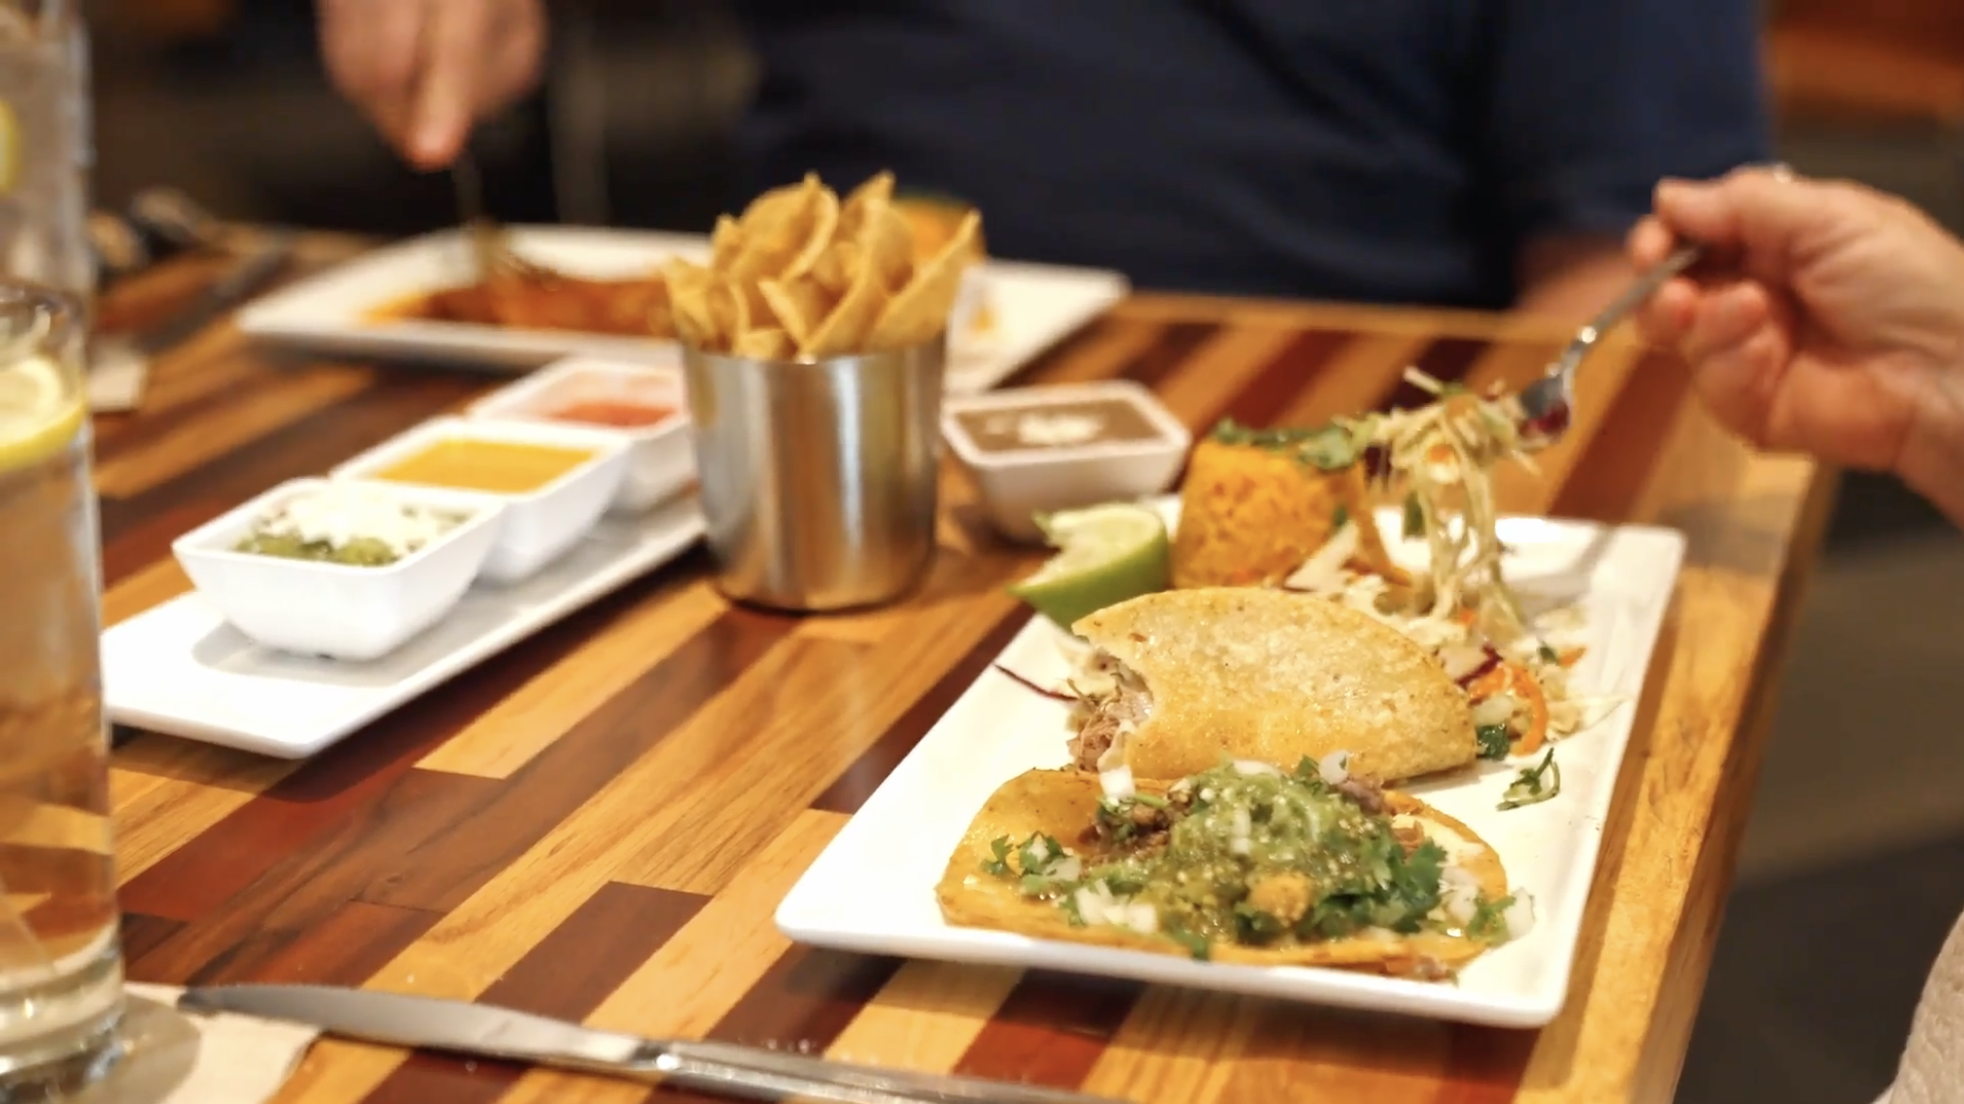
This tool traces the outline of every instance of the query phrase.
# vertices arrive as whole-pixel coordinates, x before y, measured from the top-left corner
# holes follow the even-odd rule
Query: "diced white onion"
[[[1106,797],[1116,801],[1130,798],[1136,793],[1136,789],[1133,772],[1129,766],[1121,765],[1100,773],[1100,784]]]
[[[1252,834],[1252,822],[1249,810],[1245,808],[1236,808],[1232,815],[1231,838],[1241,839],[1250,838]]]
[[[1266,774],[1277,775],[1282,773],[1280,769],[1269,763],[1254,760],[1238,759],[1233,761],[1233,767],[1239,773],[1245,776],[1254,776]]]
[[[1076,856],[1068,856],[1058,861],[1050,867],[1046,873],[1048,877],[1061,881],[1075,881],[1082,875],[1083,867],[1082,859]]]
[[[1473,919],[1477,909],[1480,887],[1477,879],[1463,867],[1448,866],[1441,870],[1441,906],[1454,924],[1465,925]]]
[[[1505,693],[1497,693],[1474,705],[1472,711],[1472,719],[1475,726],[1482,727],[1505,723],[1515,714],[1516,702],[1512,695]]]
[[[1104,921],[1104,902],[1088,887],[1081,887],[1073,893],[1072,897],[1081,918],[1088,924],[1098,924]]]
[[[1348,778],[1348,762],[1351,754],[1345,750],[1338,750],[1325,756],[1319,763],[1319,775],[1326,784],[1334,787],[1343,784]]]
[[[1120,907],[1124,917],[1120,922],[1126,927],[1143,934],[1154,934],[1157,930],[1157,910],[1149,903],[1139,902]]]
[[[1512,892],[1513,900],[1503,912],[1503,919],[1509,939],[1519,939],[1526,935],[1534,926],[1536,919],[1532,896],[1522,888],[1516,887]]]
[[[1486,652],[1482,648],[1460,644],[1447,644],[1439,649],[1438,656],[1449,677],[1456,682],[1466,678],[1478,670],[1487,660]]]

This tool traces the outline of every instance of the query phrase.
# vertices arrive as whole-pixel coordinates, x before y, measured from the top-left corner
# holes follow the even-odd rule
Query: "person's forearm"
[[[1524,247],[1518,266],[1521,291],[1515,303],[1516,312],[1543,316],[1578,325],[1590,319],[1627,286],[1635,274],[1620,240],[1605,236],[1574,236],[1543,239]]]

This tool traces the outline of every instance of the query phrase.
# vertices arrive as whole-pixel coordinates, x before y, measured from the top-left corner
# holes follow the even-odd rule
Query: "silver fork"
[[[480,173],[471,151],[466,147],[459,151],[450,168],[460,218],[470,239],[480,281],[498,273],[509,273],[522,277],[538,277],[546,274],[546,270],[519,257],[511,247],[504,229],[487,214],[484,203]]]
[[[1705,254],[1702,246],[1694,243],[1681,246],[1664,260],[1646,272],[1577,333],[1544,377],[1520,391],[1518,399],[1522,412],[1522,436],[1526,444],[1541,448],[1558,440],[1570,425],[1577,368],[1602,339],[1667,281],[1695,264]]]

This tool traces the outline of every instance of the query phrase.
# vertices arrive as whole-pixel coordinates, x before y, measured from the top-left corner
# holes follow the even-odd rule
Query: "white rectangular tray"
[[[562,356],[581,355],[630,360],[675,357],[674,342],[429,321],[376,322],[368,316],[377,308],[469,279],[472,269],[467,243],[458,230],[432,233],[368,253],[252,303],[237,318],[241,330],[257,338],[346,355],[413,358],[510,372],[525,371]],[[951,346],[946,387],[951,394],[990,389],[1042,351],[1125,297],[1129,283],[1116,272],[990,260],[982,270],[997,332],[982,338],[956,336]],[[539,263],[597,279],[645,274],[673,255],[703,260],[709,249],[704,236],[568,227],[512,226],[514,248]]]
[[[1622,695],[1629,699],[1593,726],[1555,744],[1564,787],[1556,799],[1507,812],[1495,809],[1503,789],[1531,758],[1521,757],[1405,788],[1467,824],[1497,849],[1512,884],[1532,894],[1537,920],[1527,936],[1484,954],[1462,972],[1456,986],[1320,968],[1223,965],[1173,956],[1048,941],[943,923],[934,893],[950,854],[975,814],[999,785],[1029,768],[1065,766],[1068,706],[1035,694],[993,668],[979,677],[835,838],[781,903],[775,922],[793,940],[857,951],[1061,970],[1514,1027],[1546,1024],[1562,1009],[1604,827],[1654,647],[1669,607],[1683,556],[1684,538],[1674,530],[1509,517],[1499,531],[1511,548],[1510,577],[1525,596],[1578,597],[1588,621],[1587,652],[1571,674],[1579,693]],[[1057,645],[1062,629],[1035,617],[999,656],[1001,665],[1046,686],[1059,683],[1069,671]],[[1404,541],[1393,549],[1407,567],[1424,563],[1424,544]],[[1398,533],[1398,516],[1389,511],[1380,519],[1387,535]],[[1158,500],[1173,522],[1178,501]]]
[[[578,545],[534,576],[511,587],[478,582],[443,620],[379,661],[352,663],[288,654],[258,646],[235,630],[195,592],[182,595],[108,629],[102,641],[106,711],[114,722],[287,759],[308,757],[446,680],[681,554],[702,536],[704,522],[693,495],[665,502],[639,518],[603,518]]]

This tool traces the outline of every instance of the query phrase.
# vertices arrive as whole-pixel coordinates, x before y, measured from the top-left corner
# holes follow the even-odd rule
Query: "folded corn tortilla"
[[[1080,696],[1078,733],[1070,740],[1075,764],[1090,771],[1128,765],[1137,778],[1173,780],[1217,765],[1224,755],[1290,768],[1305,755],[1319,760],[1338,751],[1348,752],[1351,772],[1385,781],[1403,780],[1471,764],[1479,751],[1468,700],[1434,657],[1404,634],[1362,613],[1318,597],[1262,588],[1224,587],[1158,592],[1113,605],[1075,622],[1073,632],[1091,644],[1093,669],[1072,682]]]
[[[1053,901],[1025,896],[1015,878],[986,874],[998,838],[1020,842],[1039,832],[1082,849],[1082,830],[1093,822],[1102,792],[1097,775],[1072,769],[1027,771],[1001,786],[985,804],[952,854],[936,892],[944,919],[950,924],[998,930],[1038,938],[1186,956],[1192,949],[1175,939],[1111,924],[1078,924]],[[1314,942],[1289,940],[1266,946],[1214,943],[1207,954],[1211,961],[1258,965],[1330,966],[1436,978],[1482,953],[1490,945],[1467,935],[1428,930],[1405,934],[1381,930]],[[1485,899],[1496,902],[1508,894],[1507,875],[1497,853],[1467,826],[1406,794],[1385,791],[1381,796],[1389,814],[1413,822],[1451,854],[1451,863],[1471,875]],[[1139,791],[1165,796],[1169,783],[1140,783]],[[1098,860],[1096,854],[1085,853],[1086,865]]]

